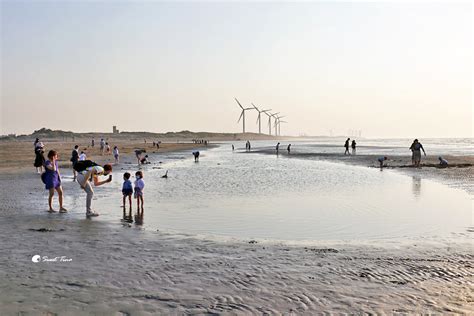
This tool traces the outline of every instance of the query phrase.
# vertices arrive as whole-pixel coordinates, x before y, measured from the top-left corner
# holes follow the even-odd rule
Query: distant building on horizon
[[[116,126],[113,126],[113,134],[118,134],[119,132],[119,131]]]

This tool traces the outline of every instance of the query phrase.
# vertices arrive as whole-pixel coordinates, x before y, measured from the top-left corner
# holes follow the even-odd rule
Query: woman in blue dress
[[[55,189],[58,193],[60,209],[59,212],[64,213],[68,211],[63,206],[63,191],[61,185],[61,178],[58,166],[58,153],[54,150],[50,150],[47,155],[48,159],[45,163],[45,172],[42,177],[45,184],[45,188],[49,191],[49,196],[48,200],[49,206],[49,212],[56,212],[52,206],[52,201],[54,194]]]

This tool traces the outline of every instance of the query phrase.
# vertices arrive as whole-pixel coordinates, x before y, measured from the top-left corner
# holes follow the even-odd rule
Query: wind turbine
[[[278,117],[277,115],[281,112],[278,112],[273,114],[270,116],[274,117],[274,122],[275,136],[277,136],[277,123]]]
[[[272,115],[266,112],[265,113],[268,117],[268,122],[269,134],[271,137],[271,121]]]
[[[280,127],[281,125],[279,124],[284,123],[289,123],[286,121],[280,121],[279,119],[278,124],[278,132],[281,137],[281,132]]]
[[[245,133],[245,111],[247,110],[251,110],[254,108],[244,108],[236,98],[235,99],[236,101],[242,110],[241,115],[239,117],[238,121],[239,123],[242,118],[243,120],[243,133]]]
[[[279,137],[280,135],[280,119],[284,117],[287,117],[285,116],[277,116],[275,122],[278,125],[274,127],[276,128],[275,129],[277,132],[277,127],[278,129],[278,133],[276,132],[276,133]]]
[[[264,110],[260,111],[253,103],[251,103],[253,107],[257,110],[258,114],[257,121],[259,125],[259,134],[261,134],[261,113],[266,113],[267,111],[271,111],[271,109]]]

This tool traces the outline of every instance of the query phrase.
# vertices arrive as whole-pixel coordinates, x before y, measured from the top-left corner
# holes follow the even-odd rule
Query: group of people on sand
[[[421,168],[421,152],[422,150],[424,155],[426,158],[426,153],[424,148],[422,144],[420,143],[418,139],[414,139],[414,140],[409,148],[412,152],[412,166],[419,168]],[[386,167],[385,163],[388,159],[387,155],[376,158],[379,163],[380,168]],[[439,166],[443,168],[448,166],[448,161],[444,158],[440,156],[438,158],[439,162]]]
[[[191,141],[195,144],[205,144],[203,145],[207,146],[209,142],[208,140],[200,139],[194,139]]]
[[[106,164],[101,166],[86,158],[84,152],[78,154],[79,146],[75,145],[72,151],[70,160],[73,167],[73,181],[77,181],[82,190],[86,193],[86,217],[93,217],[100,215],[92,209],[92,201],[94,194],[92,183],[95,187],[103,185],[112,181],[112,164]],[[41,174],[41,180],[45,185],[45,189],[49,191],[48,202],[50,214],[56,212],[52,204],[55,191],[58,195],[59,205],[59,213],[66,213],[68,210],[63,206],[64,195],[62,185],[62,179],[58,162],[60,157],[56,150],[49,150],[46,160],[43,155],[44,151],[44,144],[37,139],[34,144],[36,157],[34,165]],[[144,201],[143,197],[144,183],[142,170],[135,173],[136,180],[133,186],[130,180],[130,173],[126,172],[123,176],[124,182],[122,188],[124,214],[125,216],[126,198],[129,198],[129,218],[131,218],[132,208],[131,198],[133,194],[137,201],[137,216],[143,218],[143,207]],[[113,152],[116,164],[119,161],[117,145]],[[106,178],[100,178],[103,176],[109,176]],[[45,171],[42,172],[43,167]]]
[[[137,149],[136,151],[135,149],[135,154],[137,161],[138,165],[146,164],[150,164],[151,163],[148,158],[150,157],[146,154],[146,151],[145,149]],[[144,152],[145,154],[143,157]]]

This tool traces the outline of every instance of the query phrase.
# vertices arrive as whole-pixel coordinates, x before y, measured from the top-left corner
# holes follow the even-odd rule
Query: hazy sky
[[[339,2],[287,3],[218,2],[60,1],[49,2],[29,1],[1,1],[1,133],[29,133],[42,127],[76,131],[110,131],[114,124],[121,130],[162,132],[183,130],[225,132],[240,132],[243,126],[236,122],[240,113],[234,97],[249,107],[251,103],[283,113],[290,124],[282,125],[282,134],[295,135],[302,133],[312,135],[345,134],[349,130],[361,129],[365,137],[471,137],[473,120],[472,3],[345,3]],[[247,131],[258,131],[255,112],[247,114]],[[268,131],[265,119],[263,131]]]

